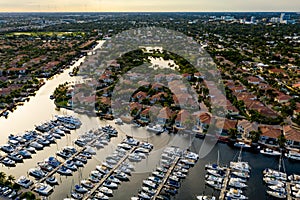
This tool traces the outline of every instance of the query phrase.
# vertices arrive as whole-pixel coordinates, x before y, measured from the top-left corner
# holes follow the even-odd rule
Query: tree
[[[4,172],[0,172],[0,182],[2,182],[3,183],[6,177],[6,174]]]
[[[7,179],[8,180],[11,185],[14,180],[15,182],[15,177],[11,175],[9,175]]]
[[[251,142],[257,143],[259,141],[261,133],[261,130],[257,130],[259,131],[251,131],[249,132],[251,140],[253,141]]]
[[[232,128],[230,129],[229,129],[228,133],[230,138],[232,139],[236,139],[237,137],[237,129],[236,128]]]

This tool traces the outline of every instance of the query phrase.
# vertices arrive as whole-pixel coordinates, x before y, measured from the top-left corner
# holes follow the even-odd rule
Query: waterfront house
[[[260,125],[259,127],[261,131],[260,140],[259,142],[263,144],[273,145],[277,145],[278,137],[282,134],[282,130],[281,126],[271,125]]]
[[[253,131],[258,131],[258,123],[256,122],[250,122],[247,120],[239,120],[237,124],[237,130],[238,134],[242,135],[243,138],[247,138],[250,137],[250,132]]]
[[[286,125],[284,126],[283,127],[283,133],[287,141],[286,144],[292,147],[300,148],[300,130],[295,129],[295,128],[290,125]]]

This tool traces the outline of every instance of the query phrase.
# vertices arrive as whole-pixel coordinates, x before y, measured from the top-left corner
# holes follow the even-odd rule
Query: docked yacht
[[[10,159],[15,161],[16,162],[22,162],[23,161],[23,157],[19,154],[14,152],[9,154],[8,153],[8,158],[10,158]]]
[[[159,186],[157,184],[149,180],[143,180],[143,185],[144,185],[153,189],[155,189]]]
[[[14,147],[8,144],[4,144],[6,145],[1,146],[1,150],[5,152],[6,153],[11,153],[16,149]]]
[[[212,187],[217,190],[221,190],[222,188],[222,184],[212,181],[210,181],[206,180],[205,182],[208,186]]]
[[[48,183],[50,185],[54,185],[58,184],[58,180],[53,176],[51,176],[46,179],[46,183]]]
[[[7,157],[5,157],[1,162],[6,166],[8,166],[12,167],[16,165],[16,162],[13,160]]]
[[[32,168],[30,169],[29,170],[29,175],[30,175],[36,178],[40,179],[46,176],[48,174],[39,168]]]
[[[113,193],[114,192],[110,189],[106,187],[103,186],[99,188],[99,191],[105,194],[106,195],[107,195],[111,196]]]
[[[69,169],[64,166],[61,166],[57,171],[59,174],[68,176],[71,175],[72,175],[72,170]]]
[[[280,199],[286,199],[287,195],[288,194],[280,192],[272,191],[268,190],[267,193],[268,194],[273,197]]]
[[[24,176],[21,176],[16,182],[17,184],[25,188],[29,188],[33,183],[34,182]]]
[[[109,198],[109,197],[105,195],[105,194],[101,192],[97,192],[94,197],[97,199],[102,200],[108,200]]]
[[[118,186],[117,183],[115,183],[109,180],[106,180],[103,184],[103,186],[108,188],[111,189],[117,189]]]
[[[43,183],[39,183],[35,184],[35,189],[33,190],[41,195],[47,196],[48,195],[53,191],[53,188],[47,184]]]
[[[246,188],[247,186],[245,183],[237,181],[233,179],[230,179],[229,182],[229,186],[236,188]]]
[[[147,131],[156,133],[160,133],[164,132],[164,128],[160,125],[153,125],[155,126],[148,125],[146,128]]]
[[[247,197],[244,195],[243,195],[241,190],[237,189],[230,188],[228,192],[226,194],[227,199],[234,199],[245,200],[249,198]]]
[[[87,180],[82,180],[81,183],[81,185],[89,189],[91,189],[95,186],[91,181]]]
[[[289,151],[289,152],[284,155],[288,158],[288,159],[296,161],[300,161],[300,153],[298,152],[293,151]]]
[[[32,156],[30,152],[28,150],[24,149],[20,149],[18,152],[18,154],[20,154],[24,159],[29,158],[33,157]]]
[[[264,155],[271,156],[280,156],[281,154],[281,152],[268,148],[266,148],[261,150],[260,149],[260,153]]]
[[[196,196],[197,200],[216,200],[218,199],[214,196],[201,195],[197,195],[199,196]]]
[[[87,193],[88,191],[88,189],[80,185],[75,185],[75,191],[79,193]]]

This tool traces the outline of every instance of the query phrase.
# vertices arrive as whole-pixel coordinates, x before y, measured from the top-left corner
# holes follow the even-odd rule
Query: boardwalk
[[[180,158],[181,157],[176,157],[176,158],[173,163],[168,170],[163,180],[160,184],[158,188],[156,193],[153,198],[155,200],[159,195],[162,189],[166,183],[173,170],[177,164]]]
[[[65,161],[70,160],[71,160],[81,153],[86,149],[86,146],[88,146],[94,143],[98,138],[102,137],[105,133],[102,133],[98,135],[97,138],[96,138],[92,140],[84,147],[83,147],[80,149],[74,154],[69,158]],[[41,183],[45,181],[46,179],[50,177],[57,172],[58,169],[64,165],[64,162],[62,162],[62,163],[50,172],[43,178],[37,181],[36,183]],[[33,190],[35,186],[33,185],[27,190]]]
[[[291,189],[291,183],[287,182],[286,185],[287,199],[288,200],[293,200],[292,196],[290,195],[292,195],[291,192],[292,194]]]
[[[113,174],[116,169],[118,169],[119,166],[127,159],[130,154],[134,152],[137,148],[138,147],[133,147],[115,166],[101,179],[90,192],[91,193],[87,193],[83,198],[83,200],[86,200],[94,194],[98,189],[106,180],[109,177]]]
[[[228,183],[229,180],[230,170],[231,169],[227,168],[226,173],[226,175],[224,179],[222,187],[219,198],[220,200],[224,200],[225,199],[225,195],[227,190],[226,191]]]

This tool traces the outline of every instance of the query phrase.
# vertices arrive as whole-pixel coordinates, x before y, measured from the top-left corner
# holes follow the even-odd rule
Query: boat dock
[[[227,187],[229,179],[230,174],[230,170],[228,167],[226,170],[226,174],[224,178],[223,185],[222,183],[222,188],[220,193],[219,200],[224,200],[225,198],[226,193],[227,189]]]
[[[57,172],[58,169],[64,165],[64,162],[62,162],[62,163],[50,172],[44,177],[36,182],[37,183],[41,183],[45,181],[46,179],[50,177]],[[85,147],[83,147],[79,150],[69,158],[65,160],[68,161],[66,160],[71,160],[77,156],[81,153],[87,148]],[[92,140],[85,146],[88,146],[94,143],[98,138],[96,138]],[[33,190],[34,189],[34,185],[32,185],[29,189],[29,190]],[[102,137],[105,133],[101,133],[98,137]]]
[[[154,200],[158,197],[165,184],[167,181],[173,170],[177,164],[180,158],[181,157],[176,157],[173,163],[168,170],[163,180],[158,187],[156,193],[153,197]]]
[[[137,146],[132,148],[131,149],[128,153],[127,151],[127,153],[112,169],[99,181],[100,182],[96,184],[95,187],[92,188],[90,192],[85,195],[82,199],[85,200],[89,199],[97,190],[106,180],[109,177],[113,174],[116,169],[118,169],[119,166],[127,159],[129,155],[135,151],[138,147]]]
[[[292,195],[291,197],[292,193],[291,188],[291,184],[292,183],[288,182],[286,184],[287,200],[293,200]]]

